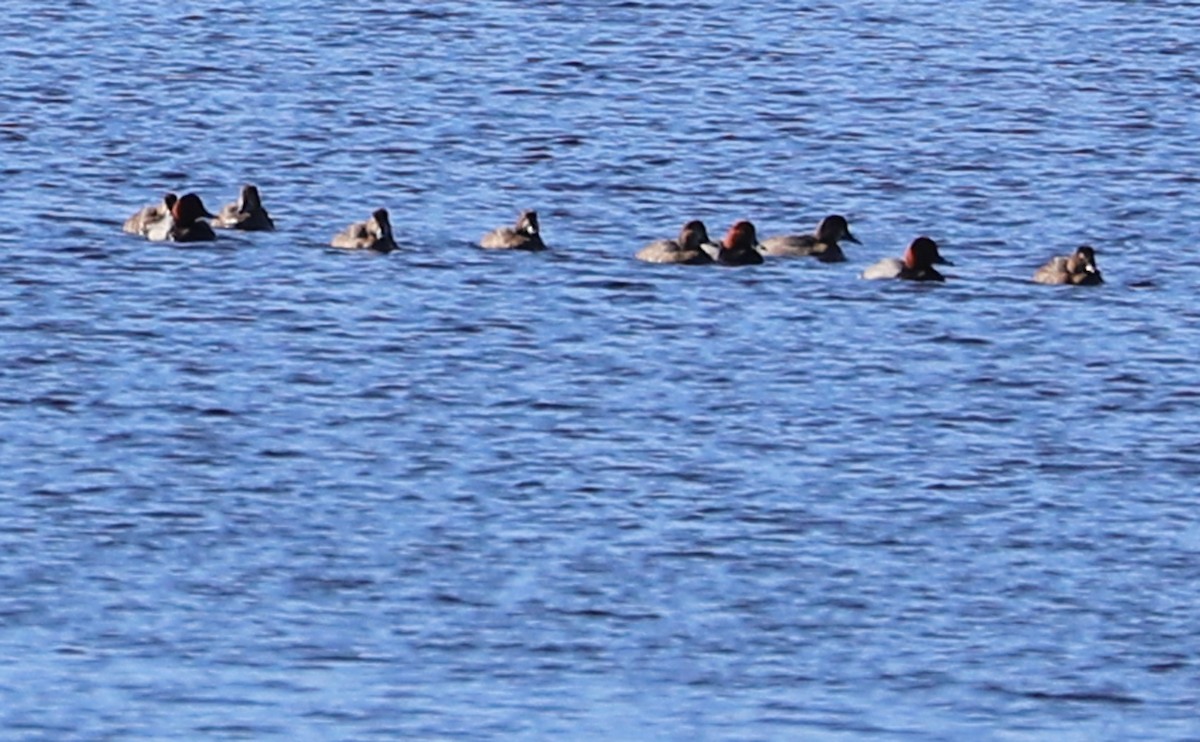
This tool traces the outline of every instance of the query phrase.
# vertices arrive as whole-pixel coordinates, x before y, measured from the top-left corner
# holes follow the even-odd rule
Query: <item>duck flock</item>
[[[763,264],[765,257],[813,257],[822,262],[841,262],[846,259],[839,242],[859,243],[850,230],[847,220],[839,214],[823,218],[812,234],[775,236],[759,242],[753,223],[743,220],[732,225],[721,242],[712,242],[702,221],[687,221],[677,238],[656,241],[639,251],[635,258],[652,263],[743,265]],[[147,205],[125,221],[123,230],[156,241],[193,242],[215,240],[213,227],[254,231],[271,231],[275,228],[255,185],[244,185],[237,201],[225,205],[216,216],[208,211],[197,194],[166,194],[161,204]],[[867,279],[899,279],[917,281],[945,281],[934,265],[953,265],[940,255],[937,243],[922,235],[911,242],[902,257],[884,259],[866,268],[860,276]],[[1095,285],[1103,283],[1092,246],[1083,245],[1069,256],[1054,256],[1034,273],[1033,281],[1044,284]],[[397,249],[387,209],[379,208],[365,221],[353,223],[332,237],[331,246],[346,249],[361,249],[385,252]],[[523,211],[514,225],[497,228],[483,236],[479,243],[480,248],[536,251],[545,249],[535,211]]]

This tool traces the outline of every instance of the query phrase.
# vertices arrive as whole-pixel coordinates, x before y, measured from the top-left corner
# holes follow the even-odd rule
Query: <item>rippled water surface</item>
[[[1195,504],[1200,458],[1196,234],[1200,218],[1200,8],[1195,3],[1071,2],[490,2],[16,3],[0,28],[0,737],[19,739],[1200,739],[1200,525]],[[746,217],[765,235],[808,230],[830,212],[845,213],[859,239],[844,265],[780,260],[741,270],[647,265],[631,259],[639,247],[701,217],[715,234]],[[214,209],[257,182],[280,230],[189,247],[147,243],[120,232],[121,220],[167,190],[199,192]],[[859,281],[858,272],[925,232],[957,263],[940,287]],[[404,249],[383,257],[326,249],[330,235],[379,206],[390,208]],[[1085,241],[1095,245],[1108,283],[1096,289],[1034,286],[1036,265]],[[473,243],[522,208],[538,208],[549,252],[483,253]]]

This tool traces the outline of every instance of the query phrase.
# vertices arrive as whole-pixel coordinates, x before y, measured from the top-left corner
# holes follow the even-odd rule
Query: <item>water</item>
[[[1200,457],[1195,191],[1200,166],[1196,4],[1111,2],[721,3],[312,3],[72,3],[56,9],[19,1],[0,31],[0,472],[0,727],[5,738],[686,739],[1198,739],[1200,526],[1193,503]],[[843,266],[784,260],[738,271],[646,265],[630,259],[640,246],[701,217],[715,234],[747,217],[766,235],[808,229],[829,212],[845,213],[860,240]],[[211,209],[233,199],[242,182],[257,182],[280,229],[186,249],[122,235],[120,221],[167,190],[200,192]],[[927,232],[957,264],[937,287],[857,281],[857,271]],[[1095,244],[1108,284],[1092,291],[1035,286],[1027,280],[1038,264],[1083,242]],[[324,249],[335,232],[381,205],[391,209],[404,250],[384,257]],[[549,253],[487,254],[472,247],[482,232],[537,207]]]

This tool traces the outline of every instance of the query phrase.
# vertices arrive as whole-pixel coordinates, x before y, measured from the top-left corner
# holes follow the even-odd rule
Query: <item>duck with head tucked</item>
[[[144,207],[127,219],[122,226],[124,232],[146,236],[153,225],[168,219],[171,215],[171,211],[178,198],[175,193],[167,192],[160,204],[152,204]]]
[[[865,279],[899,279],[917,281],[945,281],[945,277],[934,268],[934,264],[954,265],[940,255],[937,244],[928,237],[922,236],[913,240],[909,245],[902,259],[887,258],[876,263],[864,270],[861,277]]]
[[[533,251],[538,251],[546,248],[540,235],[538,217],[536,211],[528,210],[522,212],[513,226],[500,227],[484,235],[480,241],[479,246],[486,249],[507,249]]]
[[[1091,246],[1082,245],[1070,256],[1056,256],[1037,270],[1032,278],[1035,282],[1043,284],[1099,285],[1104,282],[1095,260],[1095,250]]]
[[[398,248],[394,239],[388,211],[384,208],[379,208],[373,212],[370,218],[365,221],[353,223],[332,238],[330,246],[346,249],[365,249],[380,252],[389,252]]]
[[[149,240],[156,241],[189,242],[211,241],[217,239],[209,223],[202,219],[214,217],[204,206],[199,196],[193,193],[187,193],[177,199],[172,207],[170,218],[155,223],[148,228],[146,235]]]
[[[703,247],[709,244],[714,251],[719,247],[712,244],[702,221],[692,220],[683,226],[677,239],[658,240],[648,245],[638,252],[635,257],[640,260],[655,263],[669,263],[695,265],[712,263],[713,259]]]
[[[226,228],[250,231],[274,231],[274,223],[262,203],[259,191],[255,185],[247,184],[242,187],[238,200],[225,205],[214,220],[214,226],[221,228]]]
[[[764,262],[764,258],[759,250],[755,227],[752,223],[746,220],[741,220],[732,225],[727,233],[716,254],[716,262],[722,265],[733,266],[738,266],[760,264]]]
[[[843,262],[846,258],[839,244],[841,240],[861,244],[857,238],[850,232],[848,223],[843,215],[828,215],[821,220],[812,234],[804,235],[785,235],[768,238],[762,242],[762,249],[767,255],[790,257],[812,256],[825,263]]]

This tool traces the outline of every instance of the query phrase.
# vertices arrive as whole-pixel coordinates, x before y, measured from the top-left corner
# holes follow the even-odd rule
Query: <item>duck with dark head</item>
[[[812,234],[802,235],[785,235],[768,238],[762,242],[762,251],[769,256],[796,257],[812,256],[825,263],[843,262],[846,258],[839,244],[842,240],[859,244],[859,240],[851,233],[846,219],[843,215],[833,214],[822,219]]]
[[[388,211],[384,208],[379,208],[374,211],[368,220],[353,223],[333,237],[330,243],[331,246],[344,249],[362,249],[385,253],[397,249],[393,234]]]
[[[932,266],[937,265],[954,265],[941,256],[937,244],[927,236],[921,236],[911,241],[902,258],[886,258],[866,268],[861,277],[865,279],[894,279],[941,282],[945,281],[945,277]]]
[[[156,223],[149,228],[146,234],[147,238],[153,241],[193,242],[211,241],[217,239],[211,225],[202,219],[214,217],[203,204],[199,196],[193,193],[187,193],[177,199],[171,209],[171,217]]]
[[[1096,264],[1094,247],[1082,245],[1070,256],[1055,256],[1035,272],[1033,280],[1040,284],[1099,285],[1103,283],[1102,275]]]
[[[521,213],[513,226],[500,227],[485,234],[480,241],[480,247],[487,249],[506,249],[532,251],[538,251],[547,248],[541,239],[537,211],[527,210]]]
[[[712,263],[713,259],[703,247],[709,244],[714,251],[719,248],[711,243],[704,224],[697,219],[684,224],[677,239],[666,239],[653,242],[638,252],[635,257],[640,260],[655,263],[669,263],[695,265]]]
[[[271,231],[275,228],[272,220],[262,203],[259,191],[255,185],[247,184],[242,187],[237,201],[225,205],[220,211],[213,223],[215,227],[252,231]]]

